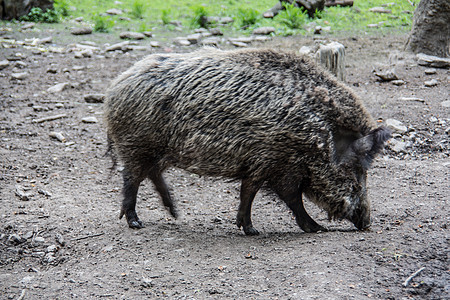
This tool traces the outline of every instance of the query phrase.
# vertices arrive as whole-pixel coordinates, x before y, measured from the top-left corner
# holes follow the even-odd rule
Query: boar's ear
[[[350,153],[347,154],[351,156],[358,159],[362,165],[364,169],[368,169],[376,155],[381,151],[384,147],[385,142],[391,137],[391,133],[389,129],[385,127],[380,127],[375,129],[370,132],[365,136],[355,140],[349,148]]]

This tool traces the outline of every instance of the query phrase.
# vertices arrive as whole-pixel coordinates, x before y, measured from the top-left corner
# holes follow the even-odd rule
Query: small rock
[[[46,252],[51,253],[56,253],[58,251],[58,247],[55,245],[51,245],[46,248]]]
[[[205,46],[212,46],[217,47],[219,44],[221,40],[219,39],[221,38],[214,37],[210,37],[212,38],[207,38],[202,41],[202,44]]]
[[[438,85],[438,81],[435,79],[431,79],[433,80],[425,81],[424,84],[426,87],[433,87]]]
[[[406,82],[402,80],[395,80],[391,81],[392,84],[397,86],[401,86],[405,84]]]
[[[149,288],[153,286],[152,279],[144,277],[143,276],[141,286],[145,288]]]
[[[51,36],[48,37],[40,39],[37,40],[37,44],[43,44],[52,43],[53,39],[53,37]]]
[[[87,94],[89,95],[85,95],[84,98],[85,102],[90,103],[103,103],[103,102],[105,95],[103,94]]]
[[[392,139],[389,141],[389,145],[392,150],[397,153],[404,152],[405,152],[407,147],[407,143],[405,142],[394,139]]]
[[[379,24],[368,24],[367,27],[372,28],[378,28],[379,26]]]
[[[57,258],[53,255],[55,254],[50,252],[46,254],[44,258],[44,261],[48,263],[51,263],[55,261],[56,259]]]
[[[234,41],[230,41],[231,44],[236,47],[239,47],[243,48],[248,47],[248,44],[243,42]]]
[[[149,31],[145,31],[141,33],[143,34],[147,37],[153,37],[153,33]]]
[[[24,25],[21,27],[21,30],[25,30],[29,29],[34,28],[36,24],[34,23],[28,23]]]
[[[84,117],[83,119],[82,117],[82,122],[85,123],[98,123],[98,121],[96,117]]]
[[[267,35],[275,32],[275,28],[273,27],[260,27],[253,30],[253,34],[258,35]]]
[[[398,78],[398,77],[394,72],[393,70],[386,70],[388,71],[384,71],[376,72],[375,75],[381,79],[383,81],[390,81],[397,80]]]
[[[12,79],[21,80],[23,80],[27,78],[29,74],[26,72],[22,72],[20,73],[12,73],[11,76]]]
[[[219,23],[222,24],[229,24],[234,22],[234,19],[230,17],[223,17],[219,19]]]
[[[108,9],[106,12],[106,14],[113,15],[122,15],[123,13],[123,11],[119,9],[113,8],[112,9]]]
[[[27,232],[23,235],[24,240],[25,239],[27,239],[27,240],[32,238],[34,234],[33,231],[29,231]]]
[[[191,45],[190,41],[185,38],[179,37],[174,40],[174,43],[179,46],[187,46]]]
[[[60,83],[53,86],[47,89],[47,92],[52,93],[59,93],[66,89],[69,85],[70,84],[66,82],[64,83]]]
[[[15,245],[21,244],[22,243],[26,241],[27,240],[21,237],[19,237],[21,236],[17,234],[13,234],[9,236],[8,241],[9,242]]]
[[[369,11],[375,13],[380,13],[391,14],[392,12],[392,11],[383,7],[372,7],[374,8],[370,8]]]
[[[2,60],[4,61],[0,61],[0,70],[2,70],[9,66],[9,64],[10,64],[8,60]]]
[[[21,186],[17,185],[16,188],[15,192],[16,196],[18,196],[21,201],[29,201],[32,196],[33,196],[32,192],[28,191],[27,192],[23,186]]]
[[[218,28],[211,28],[209,31],[212,35],[217,36],[222,36],[223,34],[223,32]]]
[[[65,242],[64,237],[60,234],[58,233],[56,236],[56,240],[61,246],[65,246]]]
[[[61,142],[66,142],[66,139],[62,133],[63,132],[55,132],[53,131],[49,133],[49,136],[52,138],[56,139]]]
[[[122,39],[139,40],[145,39],[146,36],[144,34],[137,32],[133,32],[127,31],[129,32],[124,32],[120,33],[120,38]]]
[[[126,41],[118,43],[117,43],[110,46],[105,49],[105,51],[113,51],[120,50],[125,51],[129,50],[130,41]]]
[[[84,18],[82,17],[78,17],[74,19],[74,21],[79,22],[83,22]]]
[[[47,191],[42,189],[38,189],[38,193],[43,195],[47,197],[51,197],[52,195],[51,193]]]
[[[450,58],[443,58],[435,56],[423,54],[424,53],[420,53],[416,55],[416,56],[418,60],[418,64],[422,66],[428,66],[436,68],[450,68]]]
[[[268,11],[264,13],[263,16],[265,18],[270,18],[270,19],[274,18],[274,13],[272,11]]]
[[[314,30],[314,34],[321,34],[322,30],[322,27],[320,26],[316,26]]]
[[[151,41],[150,44],[150,46],[155,48],[160,47],[160,46],[159,42],[155,41]]]
[[[234,42],[251,43],[253,40],[254,42],[254,37],[240,37],[236,38],[229,38],[230,42]]]
[[[420,98],[414,97],[402,97],[398,98],[398,100],[403,101],[414,101],[418,102],[425,103],[425,100]]]
[[[35,243],[44,243],[45,241],[46,240],[42,237],[38,237],[40,236],[34,238],[34,240]]]
[[[47,73],[56,74],[58,71],[59,70],[55,67],[51,67],[46,70]]]
[[[400,121],[393,119],[387,119],[385,123],[386,126],[400,133],[404,133],[407,131],[407,127]]]
[[[191,34],[186,37],[187,40],[192,44],[197,44],[203,36],[201,33],[194,33],[196,34]]]
[[[71,34],[76,35],[83,35],[92,34],[92,28],[88,27],[79,27],[72,29]]]
[[[432,75],[437,73],[437,70],[434,68],[429,68],[424,71],[426,75]]]

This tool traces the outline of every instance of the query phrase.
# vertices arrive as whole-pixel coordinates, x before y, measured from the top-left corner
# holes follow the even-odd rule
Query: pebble
[[[218,28],[211,28],[209,31],[212,35],[217,36],[222,36],[223,34],[223,32]]]
[[[387,119],[385,123],[386,126],[398,132],[403,133],[407,131],[407,127],[400,121],[393,119]]]
[[[66,139],[62,133],[63,132],[55,132],[53,131],[49,133],[49,136],[53,138],[58,140],[59,141],[64,143],[65,141],[66,143]]]
[[[87,94],[89,95],[85,95],[84,98],[85,102],[90,103],[103,103],[105,95],[103,94]]]
[[[397,86],[401,86],[405,84],[406,82],[402,80],[395,80],[391,81],[392,84]]]
[[[9,66],[9,64],[10,64],[8,60],[4,60],[0,61],[0,70],[2,70]]]
[[[188,39],[180,37],[174,40],[174,43],[179,46],[187,46],[191,45],[191,43]]]
[[[214,37],[210,37],[212,38],[207,38],[202,41],[202,45],[207,46],[213,46],[217,47],[219,44],[221,40],[220,38]]]
[[[243,42],[234,41],[230,41],[231,44],[236,47],[239,47],[243,48],[248,47],[248,44]]]
[[[449,68],[450,66],[450,58],[443,58],[435,56],[428,55],[421,53],[420,53],[416,55],[416,56],[418,60],[418,64],[422,66],[428,66],[436,68]]]
[[[425,81],[424,84],[426,87],[433,87],[438,85],[438,81],[435,79],[431,79],[433,80]]]
[[[32,192],[28,191],[26,191],[24,187],[19,185],[17,185],[16,188],[15,193],[18,198],[22,201],[29,201],[32,196],[33,196]]]
[[[112,9],[108,9],[106,12],[106,14],[113,15],[122,15],[123,13],[123,11],[119,9],[113,8]]]
[[[17,245],[22,243],[26,241],[27,240],[21,237],[19,237],[21,236],[17,234],[13,234],[9,236],[8,241],[13,244]]]
[[[122,39],[139,40],[145,39],[146,36],[144,34],[137,32],[133,32],[127,31],[129,32],[124,32],[120,33],[120,38]]]
[[[82,117],[82,122],[85,123],[98,123],[98,121],[96,117],[84,117],[83,119]]]
[[[254,29],[253,32],[254,35],[267,35],[275,32],[275,28],[273,27],[261,27]]]
[[[45,241],[46,240],[42,237],[38,237],[40,236],[34,238],[34,240],[35,243],[44,243]]]
[[[398,77],[393,70],[386,70],[388,71],[377,72],[374,74],[378,77],[383,81],[389,81],[398,80]]]
[[[392,12],[392,11],[383,7],[372,7],[374,8],[370,8],[369,11],[375,13],[380,13],[391,14]]]
[[[92,28],[88,27],[79,27],[72,29],[71,34],[76,35],[83,35],[92,34]]]
[[[130,42],[131,41],[125,41],[123,42],[117,43],[107,47],[105,50],[106,51],[113,51],[120,50],[125,51],[129,50]]]
[[[196,34],[191,34],[186,37],[187,40],[192,44],[197,44],[203,36],[201,33],[194,33]]]
[[[160,46],[159,42],[155,41],[151,41],[150,44],[150,46],[155,48],[160,47]]]
[[[425,72],[424,70],[425,74],[430,75],[436,74],[437,72],[438,71],[434,68],[428,68],[430,69],[426,69]]]
[[[393,151],[397,153],[404,152],[405,152],[408,145],[406,142],[397,140],[395,139],[391,139],[389,142],[390,147]]]
[[[23,80],[27,78],[29,74],[26,72],[22,72],[20,73],[13,73],[11,74],[11,78],[18,80]]]
[[[64,83],[60,83],[53,86],[47,89],[47,92],[52,93],[59,93],[66,89],[69,85],[70,84],[66,82]]]

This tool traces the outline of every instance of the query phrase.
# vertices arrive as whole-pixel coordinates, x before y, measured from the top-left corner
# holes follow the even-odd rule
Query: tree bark
[[[414,14],[413,24],[412,29],[406,44],[406,50],[411,51],[414,53],[422,53],[442,57],[450,57],[450,0],[421,0]]]

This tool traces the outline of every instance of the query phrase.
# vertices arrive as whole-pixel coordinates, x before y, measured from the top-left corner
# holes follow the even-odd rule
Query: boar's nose
[[[350,219],[357,229],[361,230],[365,230],[369,228],[371,224],[370,215],[371,214],[365,214],[358,210],[357,210]]]

